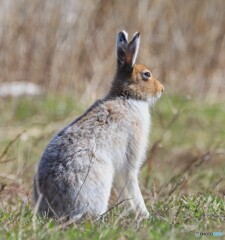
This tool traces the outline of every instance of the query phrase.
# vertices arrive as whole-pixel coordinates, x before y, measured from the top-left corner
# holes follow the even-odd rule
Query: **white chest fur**
[[[135,148],[136,156],[137,159],[136,159],[138,167],[142,164],[145,159],[146,149],[147,149],[148,141],[150,126],[150,118],[149,107],[148,103],[144,102],[145,101],[129,100],[129,104],[131,105],[133,111],[134,117],[136,120],[138,124],[135,134],[137,138],[136,137],[137,140]]]
[[[143,128],[147,130],[148,130],[150,125],[150,121],[149,104],[147,102],[134,100],[129,100],[129,104],[130,104],[133,110],[135,115],[137,114],[137,117],[139,117],[142,123]]]
[[[126,152],[126,162],[123,162],[123,166],[115,171],[114,180],[114,185],[118,195],[118,202],[122,201],[125,199],[129,199],[130,208],[142,214],[148,218],[149,214],[144,202],[138,183],[138,175],[141,165],[145,159],[146,151],[148,143],[148,139],[150,126],[150,120],[149,107],[148,103],[140,101],[130,100],[128,102],[130,111],[129,116],[132,123],[131,126],[129,143]]]

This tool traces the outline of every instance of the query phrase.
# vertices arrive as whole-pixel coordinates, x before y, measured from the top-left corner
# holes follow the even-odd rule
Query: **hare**
[[[44,152],[38,167],[37,173],[34,179],[34,196],[37,210],[42,215],[57,218],[64,218],[78,220],[84,217],[96,218],[107,211],[108,203],[112,186],[115,187],[118,194],[118,201],[126,200],[130,210],[137,213],[140,217],[148,217],[149,213],[145,205],[138,183],[138,174],[141,166],[145,159],[146,152],[150,127],[150,117],[149,108],[161,95],[164,90],[163,85],[156,79],[145,65],[135,63],[138,52],[140,39],[140,33],[135,33],[131,41],[128,44],[128,35],[124,30],[118,33],[117,42],[117,70],[109,93],[102,99],[97,101],[83,114],[57,134],[50,142]]]

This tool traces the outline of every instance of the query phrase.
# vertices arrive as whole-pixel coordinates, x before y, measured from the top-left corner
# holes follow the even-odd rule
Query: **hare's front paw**
[[[138,217],[139,217],[143,219],[148,219],[150,216],[150,214],[147,209],[143,209],[139,212]]]
[[[134,213],[135,213],[136,217],[136,218],[143,219],[148,219],[150,217],[150,213],[149,212],[145,206],[141,207],[137,207]]]

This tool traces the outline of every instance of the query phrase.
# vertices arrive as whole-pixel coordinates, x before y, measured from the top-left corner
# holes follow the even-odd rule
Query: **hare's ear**
[[[133,66],[135,63],[137,56],[139,48],[140,38],[140,33],[138,32],[134,34],[133,38],[128,45],[126,52],[126,62],[129,66],[133,67]]]
[[[117,62],[119,67],[123,65],[126,61],[126,51],[128,44],[128,35],[126,31],[122,31],[118,33],[117,42]]]

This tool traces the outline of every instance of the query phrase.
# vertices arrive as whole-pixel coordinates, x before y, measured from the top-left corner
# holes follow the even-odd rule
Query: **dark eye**
[[[150,78],[151,74],[150,72],[144,72],[143,74],[143,78],[146,80]]]

